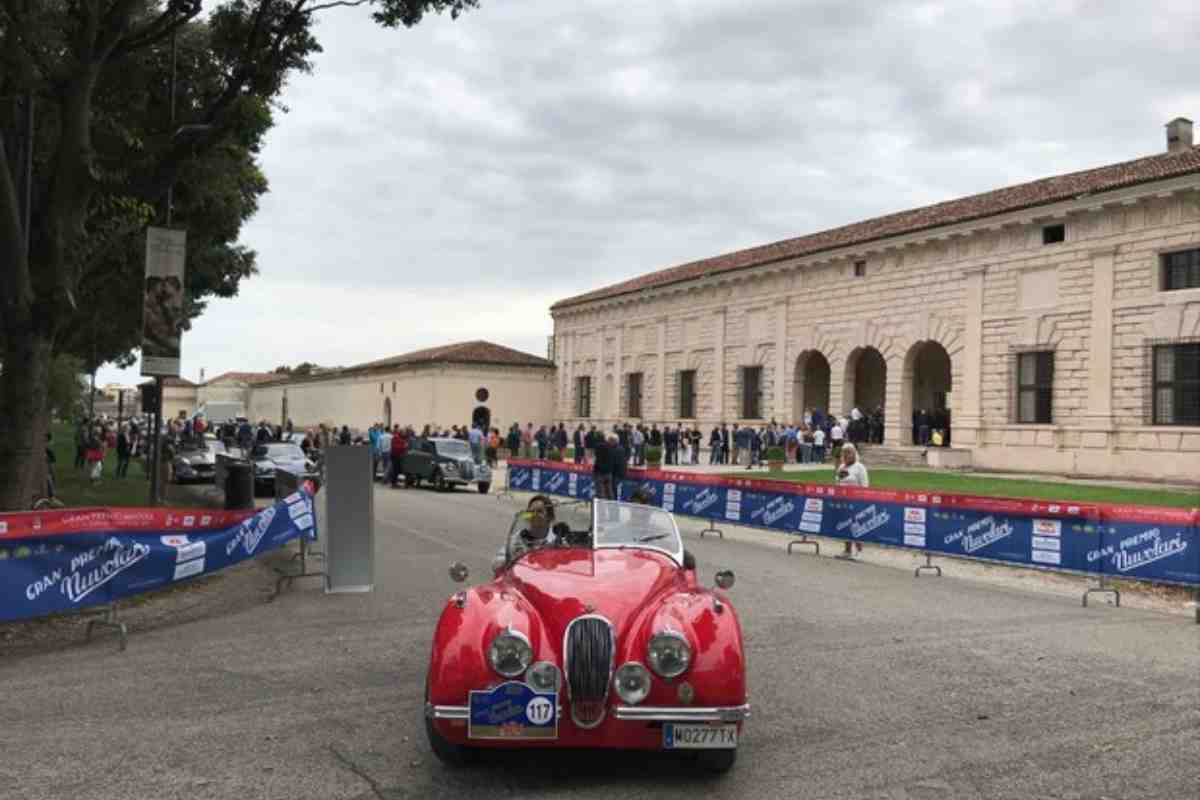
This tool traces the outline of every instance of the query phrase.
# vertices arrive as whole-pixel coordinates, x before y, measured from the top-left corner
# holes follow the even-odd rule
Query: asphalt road
[[[481,580],[507,527],[513,504],[477,494],[379,489],[377,496],[377,590],[371,595],[324,596],[317,581],[301,581],[273,605],[254,605],[244,612],[134,635],[123,655],[110,640],[5,662],[0,672],[0,796],[18,798],[392,798],[396,797],[735,798],[1164,798],[1190,800],[1200,796],[1200,628],[1190,618],[1100,605],[1085,609],[1065,598],[947,577],[914,580],[910,571],[783,552],[783,544],[697,538],[698,524],[683,523],[706,582],[718,567],[734,568],[739,580],[732,592],[747,637],[752,709],[735,769],[719,779],[695,773],[687,763],[647,754],[548,753],[495,757],[460,772],[442,767],[427,749],[421,724],[423,678],[435,616],[454,586],[445,575],[449,562],[461,558]]]

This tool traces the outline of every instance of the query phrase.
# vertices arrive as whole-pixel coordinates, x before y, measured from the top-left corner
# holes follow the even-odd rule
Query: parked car
[[[717,591],[700,586],[693,558],[685,550],[672,514],[656,507],[597,500],[590,507],[590,522],[581,531],[561,522],[553,525],[554,545],[529,549],[530,531],[554,522],[537,513],[521,512],[513,522],[504,551],[495,559],[493,581],[455,593],[446,603],[435,630],[426,682],[425,725],[430,746],[438,759],[454,765],[468,760],[482,748],[547,747],[685,751],[696,754],[704,768],[725,772],[734,764],[744,721],[749,717],[742,630],[735,610],[724,590],[734,585],[732,572],[717,572]],[[465,582],[468,568],[458,562],[451,567],[451,578]]]
[[[448,491],[459,485],[476,484],[479,493],[486,494],[490,489],[492,476],[490,467],[485,463],[475,463],[468,442],[451,438],[415,439],[415,444],[405,456],[402,468],[407,486],[416,486],[425,480],[440,491]]]
[[[223,454],[240,457],[240,450],[234,447],[232,451],[227,451],[224,444],[214,437],[206,436],[203,443],[184,448],[176,452],[171,463],[171,480],[176,483],[195,481],[202,482],[212,482],[215,478],[215,466],[217,456]]]
[[[282,469],[298,475],[309,476],[314,472],[314,464],[305,455],[302,449],[297,445],[285,442],[270,442],[254,446],[251,455],[254,465],[255,492],[274,491],[275,469]]]

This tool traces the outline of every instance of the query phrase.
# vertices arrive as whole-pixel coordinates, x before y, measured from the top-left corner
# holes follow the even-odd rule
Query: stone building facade
[[[446,428],[483,422],[503,430],[514,422],[544,424],[553,416],[555,365],[549,360],[488,342],[474,341],[427,349],[342,369],[326,370],[308,376],[289,376],[254,383],[249,394],[249,418],[283,425],[288,418],[300,429],[323,424],[362,430],[376,423],[410,425],[419,430],[426,424]]]
[[[953,450],[981,468],[1074,474],[1191,478],[1200,472],[1200,149],[1193,147],[1190,121],[1181,118],[1169,123],[1167,153],[1024,184],[670,268],[558,302],[553,306],[558,418],[569,423],[761,421],[799,420],[805,408],[885,410],[885,445],[911,445],[913,410],[945,407],[950,412]]]

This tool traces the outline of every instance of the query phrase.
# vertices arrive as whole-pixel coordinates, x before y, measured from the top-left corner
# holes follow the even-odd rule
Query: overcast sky
[[[1049,175],[1121,161],[1165,150],[1164,122],[1200,113],[1195,43],[1200,37],[1200,5],[1192,0],[886,2],[882,0],[659,0],[482,0],[482,8],[453,21],[435,16],[410,31],[375,28],[364,8],[325,11],[317,34],[325,49],[313,74],[293,79],[261,159],[272,189],[241,239],[258,252],[260,272],[233,300],[216,300],[183,339],[183,374],[192,379],[229,370],[267,371],[280,364],[348,365],[425,347],[478,337],[543,355],[552,326],[547,307],[557,299],[671,265]],[[102,370],[99,381],[139,382],[136,368]]]

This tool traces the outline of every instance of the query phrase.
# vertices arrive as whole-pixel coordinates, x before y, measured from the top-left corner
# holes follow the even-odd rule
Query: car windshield
[[[303,452],[297,445],[286,443],[272,443],[266,445],[265,457],[273,459],[292,460],[303,460],[305,457]]]
[[[597,499],[594,503],[592,530],[595,549],[636,547],[660,550],[682,564],[683,546],[679,532],[672,514],[657,507]]]
[[[590,547],[589,529],[591,518],[590,501],[576,501],[559,503],[549,502],[548,513],[542,511],[548,504],[530,501],[534,508],[518,512],[512,521],[506,542],[505,559],[510,561],[531,550],[530,543],[544,539],[560,547]],[[540,534],[544,531],[550,531],[554,535],[544,537]]]
[[[438,454],[453,458],[471,458],[471,452],[468,443],[460,440],[436,440],[435,444]]]

